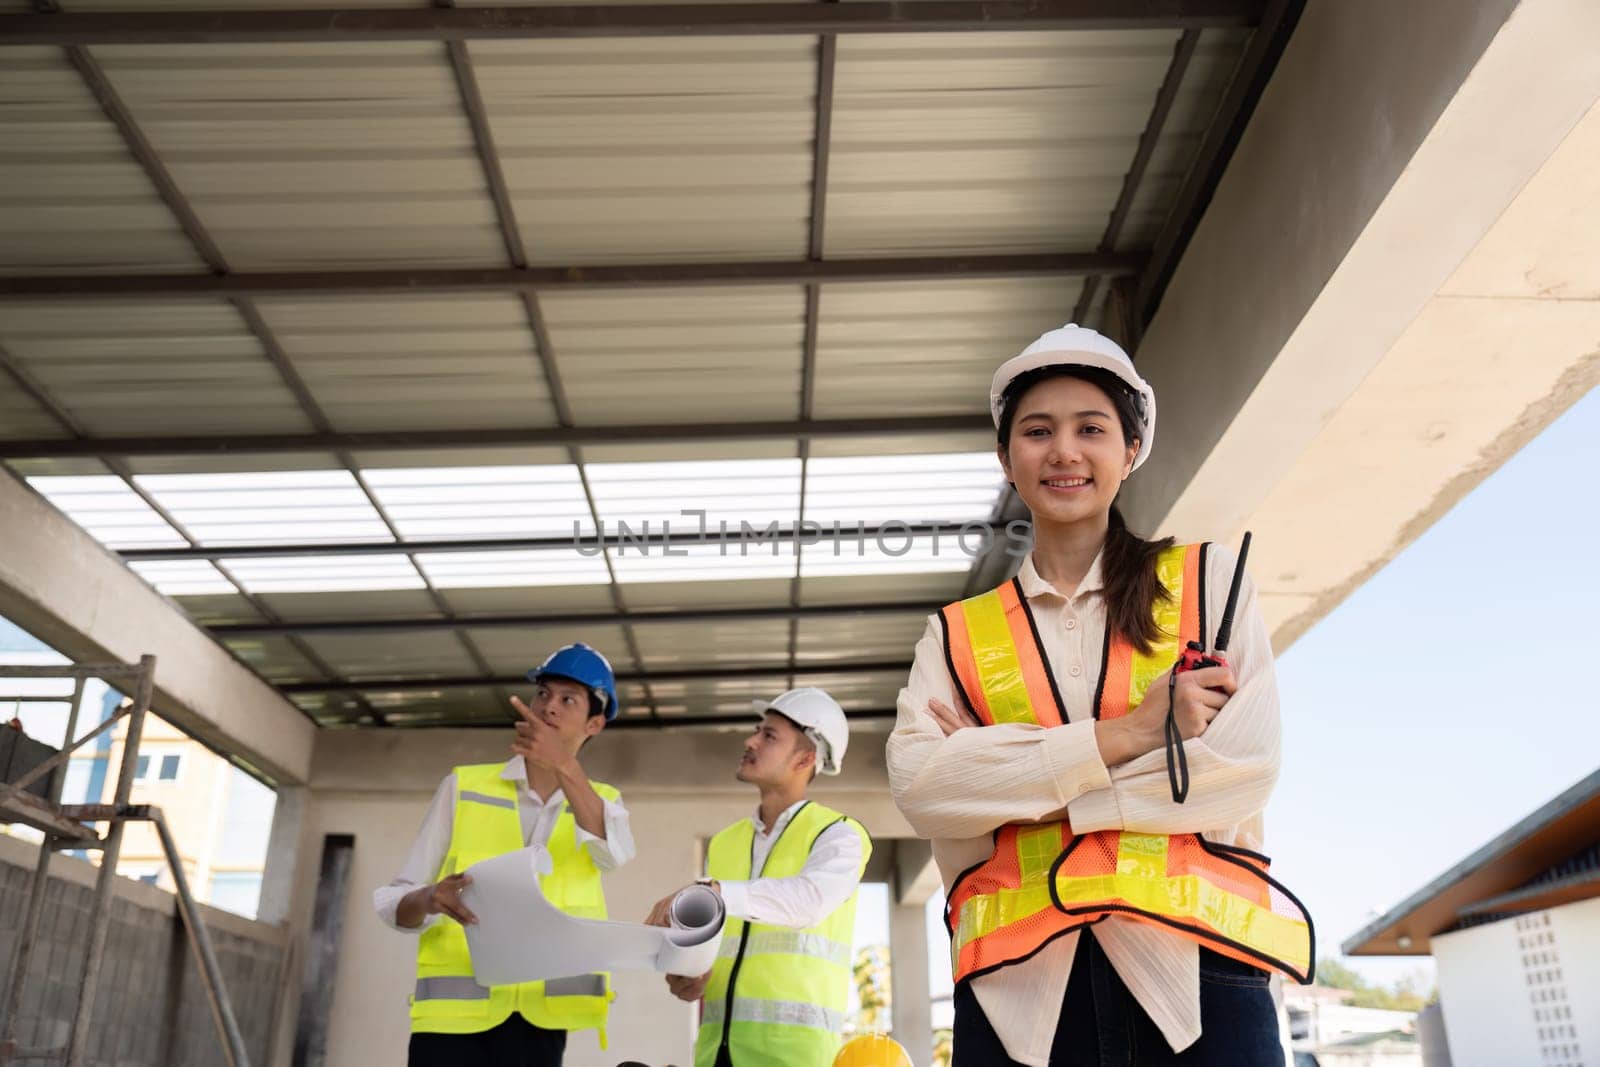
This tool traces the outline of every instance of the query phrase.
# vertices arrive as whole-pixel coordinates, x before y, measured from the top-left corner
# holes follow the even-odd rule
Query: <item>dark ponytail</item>
[[[1108,627],[1142,654],[1148,654],[1161,634],[1153,616],[1157,602],[1170,600],[1170,593],[1159,578],[1157,565],[1160,554],[1175,543],[1171,536],[1157,541],[1145,540],[1129,530],[1119,508],[1113,503],[1101,556],[1103,587],[1102,598],[1106,607]],[[1141,427],[1137,397],[1116,375],[1099,368],[1070,365],[1056,365],[1028,371],[1014,379],[1005,390],[998,430],[1000,448],[1007,449],[1016,409],[1023,395],[1036,384],[1057,377],[1076,377],[1100,388],[1112,401],[1122,428],[1125,444],[1132,447],[1139,438]]]
[[[1129,530],[1119,508],[1114,504],[1110,510],[1107,534],[1102,551],[1103,600],[1106,606],[1108,626],[1142,654],[1148,654],[1161,633],[1154,620],[1154,609],[1158,601],[1169,601],[1171,595],[1159,577],[1157,564],[1160,553],[1175,543],[1171,536],[1157,541],[1144,540]]]

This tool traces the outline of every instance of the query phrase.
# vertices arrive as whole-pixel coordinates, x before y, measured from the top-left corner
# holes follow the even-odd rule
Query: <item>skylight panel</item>
[[[323,592],[425,588],[425,583],[407,557],[401,554],[385,555],[249,557],[228,560],[226,566],[249,593]]]
[[[112,549],[129,548],[181,547],[189,544],[184,538],[120,478],[113,476],[40,476],[27,479],[30,485],[98,541]]]
[[[207,560],[184,560],[180,561],[147,561],[130,563],[130,567],[163,594],[171,596],[222,594],[236,592],[236,587]]]
[[[690,513],[703,511],[706,532],[716,534],[724,527],[736,535],[745,524],[762,530],[775,520],[783,529],[794,526],[799,517],[800,460],[778,459],[643,463],[592,464],[585,466],[607,536],[617,534],[622,523],[633,533],[647,532],[659,536],[666,528],[675,533],[697,533],[701,530],[702,517]]]
[[[529,551],[417,553],[418,564],[437,588],[467,588],[560,586],[605,584],[610,581],[604,558],[598,554],[589,557],[572,548]]]
[[[670,549],[657,545],[642,549],[627,544],[610,549],[619,584],[774,579],[791,579],[797,576],[797,558],[792,541],[738,541],[732,539],[724,544],[673,545]]]
[[[409,540],[534,537],[593,536],[593,518],[576,466],[570,465],[384,469],[362,472],[364,477],[404,538]]]
[[[203,545],[318,543],[392,540],[389,532],[350,472],[342,470],[287,471],[157,475],[138,476],[135,480]]]
[[[913,524],[988,521],[1005,486],[1002,468],[992,452],[867,457],[822,457],[810,459],[807,466],[805,520],[827,526],[837,523],[847,527],[859,523],[874,525],[895,521]]]
[[[977,534],[965,538],[956,534],[910,536],[891,526],[875,536],[844,538],[802,546],[800,573],[802,577],[856,576],[965,571],[972,567],[975,557],[988,542]]]

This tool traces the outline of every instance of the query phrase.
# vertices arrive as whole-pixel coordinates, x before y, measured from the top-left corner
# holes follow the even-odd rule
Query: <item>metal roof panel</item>
[[[0,137],[0,184],[7,192],[0,209],[0,274],[27,274],[197,270],[203,264],[122,138],[59,48],[0,47]]]
[[[234,269],[376,266],[385,263],[482,265],[504,263],[504,250],[472,136],[444,49],[433,42],[408,43],[109,46],[95,50],[103,67],[202,223],[208,228]]]

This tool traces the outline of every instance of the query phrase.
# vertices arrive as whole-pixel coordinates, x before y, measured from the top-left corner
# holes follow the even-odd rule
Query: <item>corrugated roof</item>
[[[697,290],[669,289],[547,295],[542,302],[559,374],[576,420],[587,425],[739,421],[795,418],[800,404],[804,295],[799,286]]]
[[[478,41],[469,45],[521,228],[532,262],[552,264],[723,259],[795,259],[806,255],[816,79],[815,38],[612,39],[597,41]]]
[[[118,547],[199,547],[135,568],[206,624],[251,623],[227,644],[273,682],[448,677],[456,686],[294,694],[325,726],[507,723],[504,694],[478,676],[513,678],[556,643],[590,639],[625,672],[629,716],[726,714],[743,726],[750,702],[798,680],[827,687],[852,711],[889,711],[905,669],[862,671],[851,666],[908,662],[928,605],[962,596],[1002,487],[988,430],[662,442],[629,427],[982,415],[995,363],[1071,315],[1085,284],[1077,277],[543,289],[527,303],[513,290],[328,295],[302,291],[241,298],[0,301],[0,352],[89,436],[392,433],[616,427],[615,442],[390,450],[317,444],[137,456],[114,470],[93,458],[27,458],[11,463],[96,535]],[[840,36],[829,82],[815,36],[474,40],[458,51],[480,90],[487,142],[479,143],[449,50],[441,41],[93,46],[90,50],[139,131],[118,131],[59,48],[0,48],[0,178],[8,179],[0,275],[204,272],[207,268],[126,142],[142,135],[231,272],[499,268],[515,262],[504,229],[534,265],[654,264],[1087,251],[1098,249],[1178,41],[1178,30]],[[1115,247],[1151,247],[1247,41],[1247,31],[1205,30]],[[0,441],[73,435],[0,368]],[[799,522],[891,525],[879,535],[797,546],[753,538]],[[560,538],[593,535],[596,517],[607,533],[673,530],[680,542],[580,551]],[[681,544],[688,508],[740,538],[733,546]],[[250,0],[249,8],[420,6],[420,0]],[[731,610],[762,614],[696,621],[641,620],[640,612]],[[80,0],[71,10],[149,11],[149,0]],[[854,604],[872,615],[808,617],[811,608]],[[262,551],[211,562],[206,550],[231,543]],[[948,524],[943,536],[892,530],[894,522]],[[1086,321],[1102,322],[1108,286],[1100,283]],[[503,175],[510,212],[501,218],[490,184]],[[210,0],[161,0],[160,8],[210,7]],[[378,634],[359,625],[377,618],[404,624]],[[812,242],[813,206],[826,222]]]
[[[1106,225],[1179,35],[1173,31],[866,36],[841,38],[838,47],[826,247],[830,256],[879,255],[938,249],[1021,251],[1095,247]]]
[[[974,398],[986,409],[989,384],[998,362],[1016,352],[1041,333],[1060,324],[1069,316],[1082,288],[1077,280],[991,280],[908,284],[881,284],[822,287],[817,357],[816,415],[825,418],[843,418],[892,411],[909,414],[936,414],[975,407]]]
[[[160,198],[148,176],[126,151],[125,143],[59,48],[0,47],[0,184],[7,192],[0,204],[0,273],[20,275],[55,273],[108,273],[120,271],[195,271],[205,266]]]
[[[363,44],[108,46],[94,50],[109,78],[234,270],[314,266],[358,267],[398,261],[433,265],[498,263],[504,260],[493,208],[444,48],[433,43]]]
[[[261,300],[258,308],[330,423],[346,432],[403,427],[430,429],[464,425],[483,427],[554,426],[555,414],[523,305],[510,293],[454,296],[411,296],[372,300]]]
[[[0,377],[0,438],[6,437],[22,439],[35,438],[64,437],[69,435],[58,421],[26,392],[6,377]]]
[[[144,301],[84,305],[73,303],[11,303],[0,306],[0,344],[89,434],[167,434],[177,424],[194,433],[305,432],[311,425],[235,309],[222,301]]]
[[[1216,30],[1204,34],[1196,48],[1146,172],[1134,198],[1121,241],[1121,247],[1143,247],[1152,243],[1166,220],[1178,188],[1188,172],[1203,135],[1215,117],[1218,103],[1235,73],[1249,36],[1247,31]]]

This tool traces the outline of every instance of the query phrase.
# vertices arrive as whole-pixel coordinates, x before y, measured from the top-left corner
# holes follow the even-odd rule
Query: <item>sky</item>
[[[1587,669],[1598,639],[1589,584],[1600,539],[1600,390],[1592,390],[1296,643],[1277,662],[1284,723],[1284,769],[1267,814],[1268,847],[1277,874],[1313,912],[1321,953],[1333,953],[1346,938],[1600,766],[1600,693]],[[1391,981],[1415,962],[1349,961],[1370,978]]]

